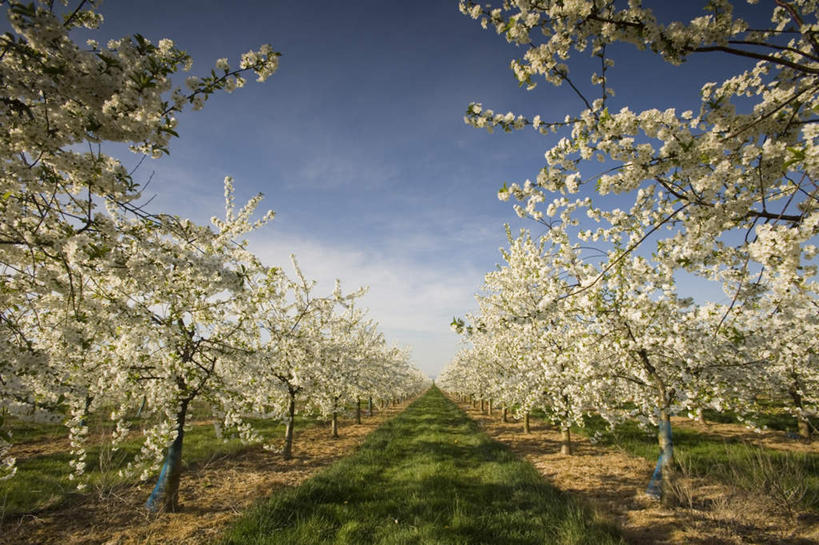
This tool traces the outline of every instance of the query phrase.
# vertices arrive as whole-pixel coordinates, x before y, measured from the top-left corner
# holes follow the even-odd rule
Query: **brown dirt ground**
[[[498,410],[491,418],[468,403],[459,403],[469,416],[477,421],[484,431],[493,438],[508,445],[514,453],[532,463],[551,483],[587,504],[597,515],[618,524],[626,541],[633,545],[720,545],[763,544],[800,545],[819,544],[819,516],[815,513],[800,513],[795,522],[778,513],[762,499],[746,492],[713,480],[698,478],[682,478],[680,486],[687,507],[666,508],[643,493],[655,465],[644,459],[629,455],[617,449],[594,444],[583,437],[574,437],[574,455],[560,455],[560,432],[547,427],[543,422],[531,419],[531,434],[524,434],[521,422],[502,423]],[[817,447],[779,440],[772,431],[762,437],[741,427],[728,424],[711,424],[704,430],[711,434],[739,435],[773,448],[816,451]]]
[[[227,526],[255,502],[265,498],[282,487],[297,485],[342,456],[352,453],[368,434],[386,420],[404,409],[405,404],[379,411],[371,418],[363,417],[361,426],[349,420],[340,420],[339,439],[331,439],[328,426],[319,426],[295,432],[293,460],[284,462],[276,452],[266,451],[260,446],[250,447],[237,455],[226,456],[195,464],[185,469],[180,486],[181,512],[173,514],[151,514],[144,507],[144,503],[151,491],[152,483],[122,486],[101,493],[85,495],[75,504],[6,521],[0,529],[0,545],[138,545],[169,543],[184,545],[198,545],[215,540]]]

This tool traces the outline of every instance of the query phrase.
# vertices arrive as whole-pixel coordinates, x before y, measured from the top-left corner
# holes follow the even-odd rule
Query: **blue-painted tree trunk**
[[[163,466],[156,484],[145,506],[151,511],[177,512],[179,508],[179,485],[182,467],[181,461],[186,415],[189,400],[182,400],[176,421],[177,435],[169,447]]]
[[[674,456],[673,451],[672,433],[669,415],[665,411],[661,411],[658,429],[658,440],[660,448],[660,454],[653,474],[647,488],[646,493],[653,498],[660,500],[666,500],[673,471]]]

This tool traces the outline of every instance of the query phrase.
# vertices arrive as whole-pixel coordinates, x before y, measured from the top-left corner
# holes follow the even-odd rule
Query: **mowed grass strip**
[[[600,521],[566,495],[545,482],[531,465],[518,459],[503,445],[490,439],[454,404],[433,387],[400,415],[389,421],[369,436],[357,453],[336,463],[298,487],[278,492],[244,516],[225,534],[224,544],[448,544],[608,544],[623,543],[613,526]]]

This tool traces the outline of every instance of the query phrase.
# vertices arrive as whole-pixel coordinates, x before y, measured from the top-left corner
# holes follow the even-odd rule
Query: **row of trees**
[[[11,31],[0,37],[0,111],[2,168],[0,191],[0,408],[4,415],[65,418],[73,448],[72,477],[83,480],[89,414],[105,411],[114,423],[114,445],[126,437],[137,413],[144,432],[143,449],[127,469],[147,478],[166,460],[148,507],[176,511],[185,425],[193,402],[204,401],[225,426],[236,428],[246,440],[255,436],[245,417],[262,415],[287,421],[286,457],[290,457],[296,408],[327,416],[336,415],[345,404],[366,397],[395,398],[423,387],[424,377],[409,364],[407,353],[387,347],[376,326],[356,304],[364,290],[344,294],[339,285],[329,294],[318,296],[295,264],[295,278],[263,263],[247,249],[245,235],[272,220],[270,211],[254,221],[261,194],[237,209],[231,179],[225,179],[226,214],[207,227],[173,215],[148,213],[140,204],[139,187],[121,161],[102,152],[102,142],[125,142],[135,152],[152,157],[166,155],[177,124],[175,116],[186,108],[201,109],[211,94],[243,87],[248,73],[263,81],[276,71],[279,54],[267,45],[243,55],[237,69],[221,58],[207,75],[186,77],[184,88],[173,86],[174,76],[191,68],[191,58],[167,39],[154,44],[138,34],[102,45],[90,39],[84,47],[71,40],[76,28],[95,29],[103,19],[85,0],[63,13],[51,1],[36,4],[8,3]],[[6,438],[0,444],[5,479],[15,473]]]
[[[711,303],[696,306],[692,299],[679,297],[669,274],[642,257],[630,256],[592,283],[601,273],[601,266],[583,261],[568,240],[554,240],[560,230],[554,230],[536,241],[525,231],[511,241],[502,268],[487,274],[479,300],[480,314],[453,323],[467,337],[471,347],[462,350],[440,376],[439,382],[446,390],[515,409],[522,416],[537,408],[563,432],[562,453],[571,453],[570,428],[592,414],[603,416],[612,426],[629,418],[657,428],[661,454],[658,476],[669,480],[673,474],[670,417],[677,414],[699,419],[704,409],[735,411],[753,424],[753,415],[775,403],[796,417],[801,436],[810,438],[810,415],[816,415],[819,385],[815,356],[819,335],[816,304],[788,309],[787,315],[771,320],[772,308],[743,306],[733,311],[730,325],[720,324],[728,307]],[[591,284],[582,294],[566,297],[576,279]],[[651,486],[659,494],[660,482]]]
[[[517,2],[492,6],[462,1],[462,11],[526,50],[511,66],[520,83],[533,90],[539,77],[572,90],[582,106],[577,112],[555,118],[497,113],[473,102],[467,110],[466,122],[477,127],[510,131],[531,127],[541,135],[562,134],[545,153],[547,163],[535,180],[503,186],[498,197],[517,201],[516,212],[541,224],[545,233],[535,238],[525,231],[510,241],[503,266],[486,276],[479,314],[452,324],[468,334],[471,347],[457,356],[441,379],[453,391],[494,399],[525,410],[539,406],[564,431],[568,449],[568,428],[592,411],[613,422],[634,417],[657,426],[661,453],[657,473],[667,482],[674,468],[669,416],[677,414],[697,415],[703,408],[732,409],[750,417],[763,402],[776,402],[796,417],[801,436],[810,436],[810,419],[819,409],[819,306],[817,302],[816,238],[819,233],[819,190],[816,157],[819,58],[815,3],[799,0],[774,2],[768,25],[747,22],[736,16],[731,1],[707,0],[701,17],[665,24],[639,1],[622,5],[611,0]],[[725,80],[702,86],[699,111],[635,110],[633,101],[616,104],[610,80],[620,42],[653,52],[674,66],[696,55],[723,54]],[[590,53],[600,64],[587,85],[570,70],[569,61],[579,53]],[[718,304],[688,297],[704,284],[721,285],[726,297]]]

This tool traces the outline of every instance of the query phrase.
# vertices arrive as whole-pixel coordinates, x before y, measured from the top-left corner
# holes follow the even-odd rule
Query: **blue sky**
[[[435,376],[457,351],[458,337],[447,327],[453,317],[475,309],[473,294],[501,257],[498,248],[505,245],[504,223],[520,226],[510,204],[497,201],[496,193],[501,184],[535,177],[553,140],[531,132],[490,134],[464,125],[463,116],[469,102],[476,101],[497,110],[558,119],[580,107],[568,88],[554,88],[543,82],[532,93],[518,87],[508,62],[523,51],[459,13],[456,0],[392,1],[388,0],[228,2],[201,0],[118,2],[110,0],[101,5],[105,21],[98,35],[104,38],[140,33],[154,41],[167,37],[194,56],[193,74],[208,71],[219,57],[228,57],[236,66],[240,54],[265,42],[282,53],[279,71],[263,84],[252,82],[232,94],[213,97],[202,111],[183,115],[169,157],[144,163],[136,177],[153,180],[144,195],[154,197],[151,208],[204,222],[223,211],[222,178],[234,176],[240,199],[262,191],[266,196],[263,206],[277,211],[275,222],[251,237],[252,249],[269,264],[287,266],[289,253],[295,253],[306,275],[319,281],[320,288],[329,291],[336,277],[349,289],[370,285],[365,302],[390,342],[412,347],[414,362],[426,373]],[[718,57],[701,57],[675,69],[626,45],[616,51],[612,84],[618,94],[612,106],[696,108],[699,85],[726,72]],[[694,15],[696,2],[689,2],[684,15]]]

